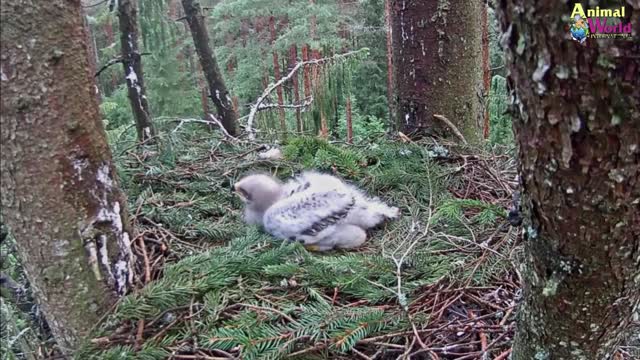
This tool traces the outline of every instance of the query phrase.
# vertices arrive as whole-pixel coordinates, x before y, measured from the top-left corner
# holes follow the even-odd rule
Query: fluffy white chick
[[[338,178],[330,175],[311,171],[305,172],[283,184],[273,177],[262,175],[251,175],[240,180],[235,186],[236,191],[245,203],[245,219],[246,223],[262,225],[266,231],[277,237],[285,240],[302,242],[309,250],[326,251],[335,248],[354,248],[363,244],[367,237],[365,230],[374,227],[388,219],[393,219],[399,216],[398,208],[388,206],[378,199],[369,197],[355,187],[344,182]]]

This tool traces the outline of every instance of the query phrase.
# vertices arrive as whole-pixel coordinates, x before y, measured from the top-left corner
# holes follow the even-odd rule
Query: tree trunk
[[[394,70],[393,63],[393,55],[392,36],[393,32],[391,8],[391,0],[385,0],[385,20],[386,38],[387,60],[387,91],[389,115],[389,124],[391,129],[397,128],[395,105],[395,95],[393,79],[393,74]]]
[[[63,350],[70,352],[119,297],[129,289],[132,279],[130,236],[126,199],[118,186],[109,148],[99,113],[97,100],[93,93],[94,78],[89,69],[89,49],[84,32],[80,2],[35,2],[27,6],[19,0],[4,0],[1,5],[2,23],[2,94],[0,114],[1,142],[2,216],[17,240],[17,249],[35,297],[41,305],[53,334]]]
[[[299,82],[297,72],[292,75],[293,92],[294,104],[299,105],[300,101]],[[290,46],[290,51],[289,68],[290,66],[289,72],[297,63],[297,48],[295,44]],[[296,122],[297,130],[298,134],[302,134],[304,130],[301,114],[301,110],[298,106],[296,109]]]
[[[629,38],[587,39],[586,47],[570,39],[562,19],[569,19],[574,4],[559,6],[557,1],[547,0],[541,1],[507,0],[500,3],[499,15],[504,33],[502,41],[507,50],[506,62],[510,72],[508,82],[515,87],[513,106],[519,111],[514,120],[514,131],[519,149],[519,172],[525,198],[525,260],[521,271],[524,284],[523,302],[519,313],[517,334],[513,348],[513,360],[546,359],[610,359],[640,306],[640,164],[640,77],[639,36],[637,31]],[[633,14],[635,27],[640,6],[625,4],[627,14]],[[621,21],[625,24],[633,22],[628,18]]]
[[[490,47],[489,38],[488,11],[488,6],[483,2],[481,10],[482,45],[482,61],[483,83],[483,95],[482,99],[483,121],[483,139],[488,139],[490,132],[489,98],[491,82],[491,76],[489,56]]]
[[[149,105],[144,84],[142,63],[138,45],[137,10],[136,5],[134,0],[119,0],[118,5],[118,11],[122,57],[122,61],[128,90],[128,95],[135,121],[138,138],[139,141],[147,141],[155,135],[155,131],[152,123]]]
[[[311,90],[310,67],[313,65],[304,65],[303,74],[303,82],[305,101],[311,97]],[[305,44],[302,49],[302,61],[305,62],[309,61],[309,45]]]
[[[82,17],[83,19],[83,25],[85,33],[86,41],[88,45],[90,50],[90,54],[88,58],[90,72],[94,75],[97,71],[97,65],[99,61],[96,42],[94,35],[92,33],[91,28],[89,24],[87,14],[83,11]],[[96,81],[94,86],[95,90],[95,95],[99,103],[101,100],[101,93],[99,89],[98,82]]]
[[[311,15],[310,18],[310,38],[314,41],[318,40],[317,35],[317,18],[315,14],[315,0],[309,0],[310,10]]]
[[[347,143],[352,145],[353,141],[353,133],[352,118],[351,99],[350,94],[347,93],[346,98],[345,113],[346,111],[346,119]]]
[[[444,116],[471,142],[480,141],[482,133],[482,104],[480,96],[482,92],[481,32],[477,28],[481,22],[480,15],[483,2],[475,0],[458,0],[418,1],[392,0],[392,32],[394,76],[397,99],[396,118],[403,132],[407,134],[424,135],[449,136],[455,133],[455,129],[451,129],[441,120],[434,118],[435,114]]]
[[[207,118],[210,113],[209,104],[209,91],[204,79],[202,75],[202,68],[200,63],[197,67],[197,71],[195,75],[197,83],[197,86],[200,90],[201,100],[201,104],[203,111],[203,118]]]
[[[195,0],[181,0],[191,32],[196,50],[198,54],[209,88],[212,100],[217,110],[218,119],[230,135],[235,136],[237,135],[236,125],[237,121],[236,113],[233,108],[232,100],[228,92],[221,72],[210,46],[209,37],[201,10],[200,6]]]
[[[274,49],[272,53],[273,59],[274,72],[275,82],[279,81],[281,77],[280,67],[277,50],[275,48],[275,43],[277,35],[276,31],[275,22],[275,17],[271,16],[269,20],[269,24],[271,40],[271,44]],[[283,107],[284,103],[282,87],[281,85],[276,88],[278,105],[279,107],[278,112],[280,124],[281,129],[283,137],[286,138],[287,128],[286,123],[285,112]]]
[[[115,39],[112,21],[110,17],[105,20],[105,29],[104,29],[106,36],[108,45],[106,46],[111,46],[115,44]],[[118,85],[118,79],[114,71],[110,71],[110,77],[111,87],[109,92],[105,91],[105,95],[109,96],[117,89]]]

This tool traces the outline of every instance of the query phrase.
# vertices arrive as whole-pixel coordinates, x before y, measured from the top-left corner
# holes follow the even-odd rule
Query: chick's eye
[[[238,189],[239,194],[244,198],[247,200],[251,200],[251,198],[249,194],[243,189]]]

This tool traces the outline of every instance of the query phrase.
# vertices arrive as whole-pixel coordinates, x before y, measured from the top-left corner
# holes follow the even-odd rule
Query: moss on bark
[[[88,61],[89,52],[83,25],[80,1],[66,2],[41,2],[25,5],[20,1],[2,1],[1,18],[3,24],[1,65],[2,77],[1,126],[2,211],[4,220],[14,234],[25,271],[54,335],[62,348],[68,350],[73,348],[117,298],[116,287],[123,293],[129,281],[130,250],[127,246],[129,235],[125,198],[118,188],[94,90],[94,84]]]
[[[523,265],[524,300],[519,313],[518,329],[512,356],[514,360],[553,359],[602,360],[610,358],[640,307],[640,153],[640,66],[638,33],[631,39],[587,39],[586,47],[572,40],[565,29],[574,4],[560,6],[553,0],[539,1],[510,0],[501,2],[500,15],[503,32],[502,42],[508,48],[506,59],[515,107],[518,113],[514,121],[516,141],[519,147],[520,179],[527,198],[525,228],[526,260]],[[633,18],[622,21],[638,23],[638,7],[629,11]],[[633,7],[627,2],[627,11]]]
[[[434,114],[443,115],[453,123],[469,142],[478,142],[482,135],[482,52],[481,11],[482,2],[466,0],[406,1],[396,0],[392,2],[394,59],[397,105],[396,116],[399,127],[404,133],[448,136],[454,139],[453,132],[440,120],[433,117]]]

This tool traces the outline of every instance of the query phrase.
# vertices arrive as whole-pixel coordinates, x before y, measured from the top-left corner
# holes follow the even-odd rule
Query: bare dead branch
[[[98,77],[101,73],[109,67],[113,65],[118,63],[122,63],[124,61],[122,57],[120,56],[110,60],[103,66],[98,70],[94,76],[94,77]],[[151,55],[151,53],[149,52],[143,52],[138,55],[138,56]]]
[[[229,134],[228,132],[221,123],[215,116],[211,114],[207,114],[210,120],[204,119],[196,119],[192,118],[182,119],[176,119],[172,120],[180,123],[176,127],[172,132],[174,133],[178,131],[184,124],[189,123],[199,123],[209,125],[214,125],[218,127],[226,138],[236,141],[239,139]]]
[[[449,120],[444,116],[438,114],[434,114],[433,117],[441,121],[450,128],[453,132],[464,144],[468,144],[466,140],[462,134],[456,126]]]
[[[313,102],[313,97],[309,97],[299,104],[285,104],[281,105],[275,104],[262,104],[258,107],[258,111],[262,111],[267,110],[278,108],[287,109],[295,109],[306,108],[312,104]]]
[[[281,78],[279,81],[269,84],[262,94],[251,107],[248,117],[246,129],[249,135],[249,139],[251,140],[255,139],[255,129],[253,129],[253,124],[256,115],[262,104],[269,95],[277,88],[281,86],[288,81],[302,68],[307,65],[319,65],[331,61],[341,59],[361,53],[367,49],[358,50],[323,58],[300,62],[298,62],[286,76]]]

